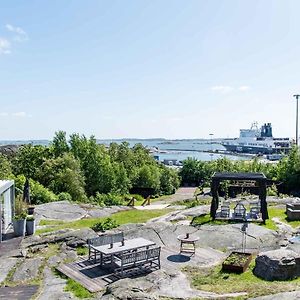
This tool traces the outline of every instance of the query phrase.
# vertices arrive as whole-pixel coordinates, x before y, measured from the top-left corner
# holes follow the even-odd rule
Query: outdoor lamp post
[[[298,147],[298,100],[300,96],[299,94],[294,95],[292,96],[296,98],[296,144]]]

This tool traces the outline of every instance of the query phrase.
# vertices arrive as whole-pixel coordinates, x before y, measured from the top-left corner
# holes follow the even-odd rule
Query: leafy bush
[[[35,180],[30,180],[31,200],[32,204],[39,204],[51,202],[56,201],[57,199],[56,195],[51,191],[49,190],[39,183],[34,181]]]
[[[127,202],[133,198],[133,197],[139,202],[143,202],[145,200],[144,197],[138,194],[128,194],[124,196],[125,200],[124,198],[125,202]]]
[[[90,227],[96,232],[100,231],[104,232],[104,231],[112,229],[118,227],[119,225],[114,219],[108,218],[103,221],[101,221],[97,223]]]
[[[101,194],[97,192],[95,197],[89,199],[93,199],[95,203],[96,203],[101,206],[106,206],[119,205],[124,205],[123,196],[111,193],[105,194]]]
[[[70,194],[66,192],[63,192],[58,195],[58,200],[61,201],[72,201],[72,198]]]
[[[267,195],[270,196],[277,196],[278,194],[277,188],[276,185],[272,185],[272,186],[267,188]]]

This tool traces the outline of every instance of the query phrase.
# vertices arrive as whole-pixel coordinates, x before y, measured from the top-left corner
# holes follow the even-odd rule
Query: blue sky
[[[98,138],[138,137],[143,138],[163,137],[170,138],[209,138],[209,133],[214,133],[215,137],[237,136],[239,128],[248,128],[253,121],[272,122],[274,135],[279,136],[295,136],[295,102],[291,96],[295,93],[300,93],[300,2],[284,0],[241,1],[237,0],[157,1],[153,0],[65,1],[22,1],[12,0],[0,2],[0,139],[28,139],[51,138],[56,130],[93,134]]]

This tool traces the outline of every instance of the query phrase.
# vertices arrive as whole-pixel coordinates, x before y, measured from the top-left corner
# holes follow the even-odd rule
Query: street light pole
[[[299,94],[294,95],[292,96],[296,98],[296,144],[298,147],[298,100],[300,96]]]

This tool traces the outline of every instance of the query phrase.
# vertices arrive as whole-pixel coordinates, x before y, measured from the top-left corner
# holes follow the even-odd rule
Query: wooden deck
[[[113,273],[106,269],[100,268],[99,264],[94,264],[86,259],[81,259],[81,260],[71,263],[66,264],[62,264],[56,268],[57,270],[78,282],[87,289],[91,292],[98,292],[104,289],[106,285],[115,281],[119,278],[113,275]]]
[[[28,300],[32,298],[37,292],[39,287],[36,285],[32,285],[30,286],[26,286],[6,287],[1,287],[0,290],[0,299],[5,299],[10,300],[8,299],[19,300]]]
[[[98,292],[106,288],[107,285],[116,281],[120,279],[120,277],[115,275],[111,270],[105,268],[100,268],[100,265],[89,261],[85,258],[78,261],[66,264],[62,264],[56,268],[60,272],[78,282],[88,290],[93,293]],[[148,268],[144,268],[140,267],[142,268],[131,269],[129,273],[126,273],[126,277],[135,278],[144,275],[152,271]]]

